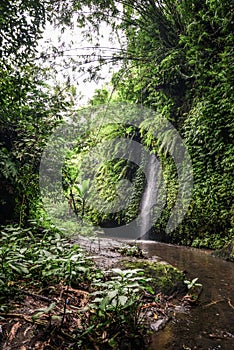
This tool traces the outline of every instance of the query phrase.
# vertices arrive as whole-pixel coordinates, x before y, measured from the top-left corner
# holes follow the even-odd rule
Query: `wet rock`
[[[234,240],[233,240],[230,242],[221,249],[214,252],[212,255],[222,258],[226,260],[234,262]]]
[[[169,318],[168,317],[164,317],[166,318],[159,319],[154,322],[151,323],[150,327],[154,332],[158,332],[159,330],[163,329],[169,320]]]
[[[165,262],[160,261],[156,258],[150,259],[135,259],[133,258],[129,261],[123,261],[122,264],[124,268],[140,269],[144,270],[145,276],[151,278],[149,284],[152,288],[156,294],[161,292],[168,295],[172,295],[174,292],[181,291],[184,287],[184,279],[185,277],[183,273],[171,265]]]

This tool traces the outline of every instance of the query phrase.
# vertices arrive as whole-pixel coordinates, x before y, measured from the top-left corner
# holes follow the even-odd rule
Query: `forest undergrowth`
[[[55,229],[38,232],[33,228],[24,229],[17,227],[7,226],[1,232],[0,262],[1,266],[0,281],[0,348],[5,349],[19,349],[23,350],[36,349],[145,349],[150,339],[150,334],[163,327],[174,315],[176,305],[180,304],[187,305],[193,302],[192,298],[188,301],[189,295],[183,300],[181,290],[179,294],[176,286],[169,295],[162,292],[163,286],[155,285],[143,269],[130,267],[129,269],[116,267],[101,269],[94,263],[95,259],[94,253],[82,248],[68,237],[64,236]],[[141,251],[130,245],[128,251],[132,258],[144,259]],[[117,252],[120,256],[126,255],[126,245]],[[170,280],[170,273],[163,275],[162,269],[159,277]],[[178,272],[178,280],[183,281],[182,274]],[[177,281],[175,277],[172,283],[177,286]],[[186,295],[186,287],[182,293]]]

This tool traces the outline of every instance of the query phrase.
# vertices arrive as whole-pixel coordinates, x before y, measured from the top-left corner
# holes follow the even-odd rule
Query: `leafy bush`
[[[124,343],[128,344],[128,349],[141,349],[144,347],[142,334],[143,326],[140,314],[141,304],[141,298],[144,290],[148,288],[148,283],[149,279],[144,276],[143,270],[137,269],[127,270],[123,270],[115,268],[108,272],[110,275],[108,280],[98,280],[93,284],[96,290],[90,295],[93,299],[91,303],[84,311],[88,311],[88,315],[83,316],[86,320],[84,329],[80,333],[79,345],[84,349],[90,349],[93,343],[102,347],[102,349],[119,349]]]
[[[64,237],[59,233],[55,231],[45,230],[41,238],[34,234],[32,229],[23,229],[19,227],[6,227],[1,231],[0,246],[0,295],[8,287],[14,285],[16,281],[21,279],[26,283],[41,283],[45,284],[50,283],[57,283],[61,281],[67,284],[74,285],[89,278],[90,274],[91,262],[86,256],[84,251],[76,244],[72,244],[69,239]]]

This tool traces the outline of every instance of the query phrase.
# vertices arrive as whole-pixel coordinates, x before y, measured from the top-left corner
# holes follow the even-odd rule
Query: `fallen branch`
[[[213,301],[208,304],[204,305],[203,308],[206,308],[216,304],[225,300],[226,299],[218,299],[220,300]]]
[[[31,317],[31,316],[26,315],[22,314],[14,313],[0,313],[0,316],[6,318],[22,318],[26,321],[31,323],[35,323],[44,325],[47,323],[40,320],[33,321]]]
[[[10,318],[25,318],[23,319],[28,320],[28,316],[22,314],[14,313],[0,313],[0,316]]]
[[[34,298],[36,298],[40,300],[45,301],[49,303],[53,303],[51,302],[55,301],[47,297],[37,294],[35,294],[31,292],[21,289],[20,290],[21,292],[26,295],[30,296]]]

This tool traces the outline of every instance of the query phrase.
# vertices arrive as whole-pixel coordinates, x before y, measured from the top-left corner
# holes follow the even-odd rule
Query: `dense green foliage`
[[[143,329],[145,328],[140,309],[143,303],[142,297],[146,292],[151,294],[154,299],[154,291],[148,285],[149,280],[142,269],[115,269],[104,271],[97,269],[91,258],[87,256],[87,252],[78,245],[52,227],[39,233],[37,226],[25,229],[10,226],[1,231],[0,246],[0,308],[1,318],[8,315],[12,310],[14,303],[19,303],[26,294],[51,303],[48,307],[36,309],[30,316],[30,322],[38,326],[37,332],[42,325],[41,318],[46,316],[45,329],[45,337],[49,328],[55,338],[63,336],[63,330],[69,333],[70,346],[74,349],[89,349],[98,344],[104,349],[117,349],[124,343],[132,344],[132,350],[136,346],[140,349],[144,349],[144,340]],[[80,289],[86,296],[85,305],[75,308],[75,329],[66,329],[67,315],[71,316],[71,310],[66,313],[66,306],[70,299],[72,291],[76,292],[75,298],[78,305]],[[57,288],[64,288],[68,293],[68,297],[63,300],[62,294],[52,300],[50,294]],[[49,298],[40,294],[44,290],[49,293]],[[57,324],[51,321],[57,320]]]
[[[31,2],[23,0],[17,3],[2,1],[0,30],[1,44],[0,71],[0,141],[1,145],[0,156],[1,208],[0,223],[13,222],[26,223],[28,219],[34,218],[39,201],[38,172],[41,154],[47,139],[54,127],[64,115],[69,116],[69,108],[74,101],[74,91],[70,93],[69,80],[64,88],[48,86],[45,82],[51,74],[40,67],[36,47],[38,40],[41,36],[46,20],[53,23],[64,31],[74,23],[74,15],[86,39],[94,44],[94,53],[77,56],[77,61],[72,59],[73,69],[81,72],[88,71],[94,79],[105,61],[121,62],[121,67],[111,80],[115,92],[109,93],[107,89],[99,90],[90,102],[93,106],[117,101],[146,106],[169,120],[181,135],[189,151],[193,162],[194,184],[193,198],[185,219],[175,231],[166,236],[165,229],[178,195],[178,180],[175,166],[164,140],[157,140],[150,134],[150,124],[158,121],[145,120],[139,130],[123,130],[114,125],[102,130],[97,141],[93,132],[84,133],[84,139],[78,142],[83,145],[75,151],[80,167],[87,150],[107,139],[118,136],[136,140],[158,155],[162,164],[167,190],[166,206],[160,219],[155,223],[152,238],[163,234],[165,240],[179,243],[216,248],[221,247],[233,234],[232,222],[233,214],[233,79],[232,69],[233,49],[233,6],[230,1],[210,0],[203,2],[183,0],[179,2],[150,0],[144,1],[66,1],[62,3],[41,1]],[[68,172],[64,182],[67,195],[76,195],[78,201],[72,207],[94,223],[105,224],[112,222],[119,224],[130,222],[138,213],[145,179],[141,171],[123,161],[104,163],[96,176],[97,190],[107,202],[116,196],[118,180],[127,179],[132,181],[135,189],[131,196],[126,210],[104,215],[86,208],[85,198],[80,184]],[[108,57],[100,51],[99,42],[100,20],[111,28],[111,34],[117,33],[122,47],[113,51]],[[53,54],[64,54],[61,48],[53,48]],[[50,56],[41,53],[45,59]]]
[[[89,349],[92,345],[94,336],[95,338],[95,344],[105,349],[117,349],[123,347],[125,343],[132,349],[136,348],[143,349],[144,343],[142,335],[143,326],[140,312],[140,308],[142,304],[142,297],[144,292],[148,289],[147,283],[150,279],[145,277],[144,271],[140,269],[122,270],[117,268],[108,271],[109,276],[107,281],[99,280],[94,281],[95,290],[91,295],[93,299],[88,308],[91,312],[88,318],[84,317],[86,328],[84,333],[85,337],[81,335],[79,343],[84,349]],[[87,340],[87,333],[89,336]]]
[[[59,120],[68,103],[62,88],[54,86],[49,86],[46,82],[49,78],[51,73],[42,68],[36,49],[37,43],[41,35],[45,19],[45,9],[39,1],[34,2],[22,1],[16,4],[11,1],[2,1],[1,6],[0,36],[1,40],[0,73],[0,156],[1,169],[0,173],[1,193],[0,203],[1,207],[0,218],[0,223],[17,222],[21,224],[27,221],[36,207],[39,196],[38,177],[38,172],[41,154],[48,136]]]
[[[233,236],[232,222],[233,212],[233,126],[233,76],[232,72],[233,50],[233,34],[231,28],[233,24],[233,6],[231,2],[218,0],[202,2],[192,0],[175,3],[171,1],[134,1],[104,2],[100,5],[95,2],[84,2],[92,9],[92,22],[102,18],[116,30],[120,29],[125,36],[125,46],[122,53],[123,67],[113,76],[112,83],[116,91],[114,95],[107,95],[105,89],[98,92],[91,101],[92,106],[113,100],[142,104],[149,107],[165,117],[177,128],[186,144],[193,162],[194,184],[193,198],[184,222],[168,237],[163,239],[178,243],[215,248],[220,247]],[[155,225],[152,239],[164,231],[177,195],[177,177],[173,162],[163,147],[158,147],[150,132],[146,133],[142,128],[141,142],[158,154],[162,162],[168,190],[167,205],[160,220]],[[139,198],[143,191],[136,192],[145,184],[140,172],[133,181],[138,184],[130,206],[126,212],[117,213],[116,222],[127,222],[135,217],[139,209]],[[110,180],[116,177],[116,170],[108,168],[109,173],[103,171],[102,178],[106,195],[111,197]],[[113,59],[120,59],[119,53],[113,54]],[[90,21],[89,15],[85,20]]]
[[[0,311],[5,312],[10,299],[20,294],[26,285],[43,288],[49,284],[79,288],[84,285],[91,291],[92,303],[79,314],[79,319],[86,322],[71,336],[74,347],[84,349],[97,344],[108,349],[117,349],[127,341],[134,348],[143,348],[140,309],[143,293],[152,292],[153,287],[139,269],[123,270],[115,269],[104,273],[95,269],[83,250],[52,226],[47,212],[43,209],[39,187],[39,169],[43,152],[54,129],[65,119],[71,121],[74,116],[78,119],[82,133],[68,153],[62,171],[62,181],[67,211],[72,211],[84,222],[74,229],[90,234],[84,223],[108,227],[128,224],[139,215],[146,179],[143,171],[146,160],[143,152],[139,152],[139,165],[118,156],[123,140],[134,141],[150,150],[161,162],[166,190],[165,206],[159,219],[155,222],[149,238],[199,247],[222,248],[220,254],[233,260],[234,211],[233,202],[234,145],[233,98],[233,3],[227,0],[183,0],[179,1],[165,0],[82,0],[50,1],[2,0],[0,6],[0,223],[3,227],[0,233]],[[167,233],[166,228],[179,193],[179,177],[172,153],[176,151],[175,134],[170,130],[164,134],[152,135],[152,127],[160,123],[160,117],[171,123],[181,136],[192,159],[194,182],[192,199],[184,221],[172,232]],[[112,91],[106,87],[97,91],[88,103],[98,119],[93,121],[88,111],[77,110],[76,89],[71,84],[69,77],[60,85],[56,83],[56,58],[64,56],[65,68],[69,67],[77,76],[86,72],[94,82],[101,75],[101,67],[107,62],[118,63],[118,69],[111,79]],[[45,52],[38,52],[38,43],[48,22],[63,33],[75,24],[82,30],[85,40],[91,41],[93,52],[67,56],[64,42],[59,42],[59,47],[51,47]],[[119,48],[101,49],[99,41],[103,22],[110,33],[111,40],[114,35],[119,39]],[[163,267],[155,272],[154,280],[165,285],[170,292],[178,272],[173,270],[169,279],[167,267]],[[117,102],[119,106],[127,105],[125,120],[119,124],[117,119],[105,125],[105,106],[114,114]],[[154,112],[139,125],[132,125],[130,121],[136,105]],[[51,312],[55,306],[54,302],[36,314],[29,321],[36,322],[44,314],[48,315],[51,327]],[[65,220],[63,203],[55,206],[50,192],[47,199],[62,222]],[[98,170],[86,162],[86,157],[91,151],[100,163]],[[67,303],[65,299],[62,314],[59,310],[59,333],[64,325]],[[114,153],[103,146],[116,138],[121,140],[115,143]],[[199,286],[194,279],[186,282],[190,289]],[[117,199],[117,206],[113,212],[112,201]],[[127,247],[129,256],[137,253]],[[92,188],[87,174],[94,179]],[[118,209],[127,196],[124,208]],[[127,180],[133,184],[132,189],[126,184]],[[160,278],[159,272],[167,275]]]
[[[56,231],[44,230],[40,237],[34,228],[22,229],[19,227],[5,227],[1,234],[0,263],[1,267],[0,280],[0,300],[3,305],[6,300],[7,295],[11,293],[11,290],[15,290],[15,284],[17,289],[17,282],[21,280],[21,283],[35,285],[39,283],[42,286],[46,286],[49,280],[53,284],[59,283],[61,280],[66,284],[76,286],[81,282],[89,279],[91,262],[86,256],[85,252],[76,244],[72,244],[71,242]]]

